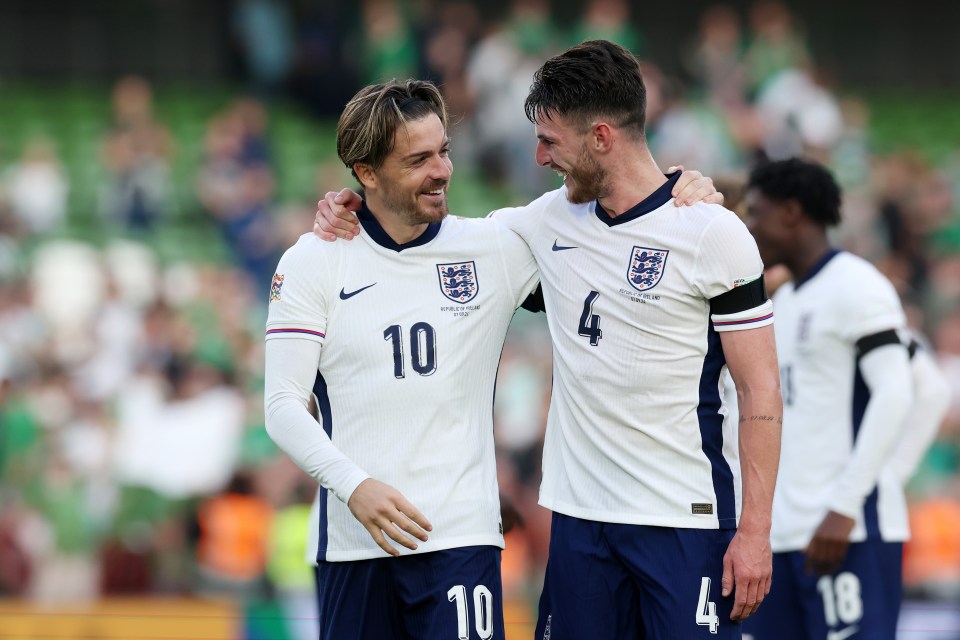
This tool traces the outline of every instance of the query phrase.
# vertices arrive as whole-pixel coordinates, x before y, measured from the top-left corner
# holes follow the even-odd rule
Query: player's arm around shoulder
[[[514,308],[519,307],[537,288],[540,278],[537,263],[527,241],[507,227],[495,218],[484,220],[492,230],[498,251],[498,257],[503,270],[503,277],[514,297]]]

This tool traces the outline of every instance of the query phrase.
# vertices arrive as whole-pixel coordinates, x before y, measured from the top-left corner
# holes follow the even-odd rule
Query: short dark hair
[[[763,163],[755,167],[750,174],[747,188],[754,188],[768,198],[780,201],[794,200],[798,203],[806,216],[824,227],[830,227],[839,224],[841,220],[841,190],[831,173],[823,166],[817,163],[797,158]]]
[[[646,104],[646,91],[638,60],[630,51],[619,45],[605,40],[594,40],[583,42],[548,60],[536,71],[524,108],[527,118],[534,123],[544,117],[558,116],[567,119],[584,130],[598,117],[608,118],[618,127],[630,131],[642,139],[644,135]]]
[[[360,90],[348,103],[340,117],[337,128],[337,150],[339,158],[352,173],[355,163],[365,163],[376,169],[380,168],[388,155],[393,151],[396,130],[408,122],[418,120],[432,113],[437,115],[446,131],[448,120],[445,102],[438,88],[430,82],[411,79],[403,81],[393,80],[389,82],[370,85]]]

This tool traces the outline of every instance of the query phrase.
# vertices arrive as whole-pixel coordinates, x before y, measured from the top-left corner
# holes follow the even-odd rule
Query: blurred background
[[[900,638],[960,639],[960,112],[960,10],[957,3],[928,11],[898,0],[643,3],[625,0],[361,0],[355,4],[322,0],[0,0],[0,638],[239,638],[279,640],[315,637],[311,573],[303,558],[308,508],[316,486],[272,445],[263,428],[262,340],[270,278],[281,252],[311,227],[315,202],[325,191],[354,184],[335,156],[335,120],[349,96],[369,81],[416,76],[439,83],[457,120],[451,131],[456,172],[450,198],[452,213],[477,217],[506,204],[521,204],[558,185],[556,175],[534,166],[534,131],[521,109],[533,72],[546,57],[584,39],[601,37],[624,44],[642,58],[649,91],[649,139],[662,168],[678,162],[712,176],[736,209],[748,167],[762,157],[813,156],[832,168],[845,190],[844,221],[836,243],[874,262],[897,285],[913,327],[935,354],[952,385],[954,405],[909,488],[913,537],[905,552],[906,593]],[[536,505],[542,439],[551,377],[549,340],[542,318],[519,312],[503,353],[495,411],[502,491],[515,501],[527,525],[510,533],[503,563],[508,638],[531,638],[546,552],[550,515]]]

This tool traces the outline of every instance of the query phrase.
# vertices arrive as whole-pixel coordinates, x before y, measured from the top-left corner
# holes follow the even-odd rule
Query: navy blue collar
[[[612,217],[603,209],[598,200],[595,204],[595,214],[602,222],[611,227],[632,221],[659,208],[671,200],[673,196],[671,194],[673,187],[679,179],[681,172],[677,171],[667,176],[669,180],[641,202],[622,214]]]
[[[831,259],[843,252],[839,249],[835,248],[830,248],[814,265],[802,279],[794,281],[794,291],[798,290],[802,285],[808,282],[820,272],[827,264]]]
[[[398,252],[429,243],[436,237],[440,230],[442,222],[431,223],[420,236],[406,243],[400,244],[396,243],[383,228],[369,209],[365,200],[363,200],[361,208],[357,215],[362,227],[373,241],[384,248]]]

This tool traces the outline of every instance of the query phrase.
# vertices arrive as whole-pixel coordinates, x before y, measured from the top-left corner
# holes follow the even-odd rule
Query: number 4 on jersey
[[[592,290],[585,300],[578,330],[580,336],[589,337],[591,346],[597,346],[602,336],[602,332],[599,327],[600,321],[600,316],[593,313],[593,307],[594,303],[599,296],[599,292]]]
[[[716,612],[716,603],[708,600],[709,596],[711,581],[710,577],[703,577],[701,583],[696,615],[696,624],[699,626],[708,626],[711,634],[718,634],[719,618]]]

